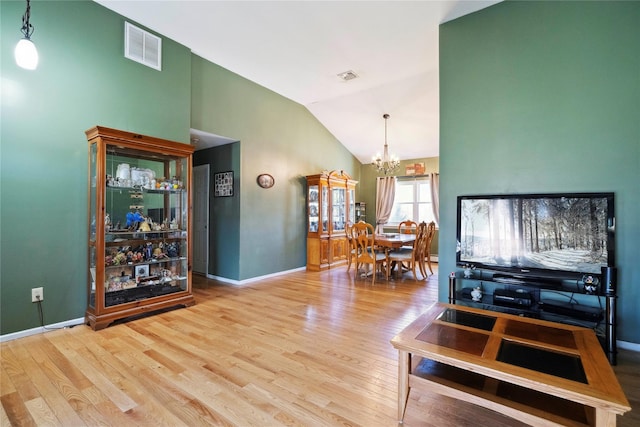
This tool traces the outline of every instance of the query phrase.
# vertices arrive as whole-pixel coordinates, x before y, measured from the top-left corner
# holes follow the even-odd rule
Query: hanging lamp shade
[[[39,59],[37,50],[34,43],[28,38],[23,38],[17,43],[15,50],[15,58],[17,65],[25,69],[30,70],[35,70],[37,67]]]
[[[16,46],[14,53],[17,65],[28,70],[36,70],[39,60],[38,53],[34,43],[32,42],[31,37],[34,31],[34,27],[30,22],[30,0],[26,0],[27,5],[25,13],[22,18],[22,25],[21,30],[23,37]]]

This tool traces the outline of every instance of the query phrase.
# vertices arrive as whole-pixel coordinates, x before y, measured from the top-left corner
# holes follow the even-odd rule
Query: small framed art
[[[143,265],[139,265],[135,266],[135,277],[140,278],[149,276],[149,267],[148,263]]]
[[[260,187],[267,189],[267,188],[271,188],[274,184],[275,182],[273,176],[269,174],[259,174],[257,178],[257,182]]]
[[[229,197],[233,196],[234,192],[233,183],[233,171],[214,173],[214,197]]]

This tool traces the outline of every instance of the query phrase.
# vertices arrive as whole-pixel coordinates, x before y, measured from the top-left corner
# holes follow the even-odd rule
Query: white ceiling
[[[197,55],[303,105],[362,163],[370,163],[373,155],[381,150],[384,143],[384,113],[391,114],[388,123],[388,140],[391,153],[402,159],[439,156],[438,26],[442,23],[495,4],[501,0],[446,1],[273,1],[95,0],[100,4],[190,48]],[[350,69],[360,77],[347,82],[340,80],[336,75]],[[208,135],[200,133],[196,138],[206,142]],[[224,135],[233,141],[234,135]]]

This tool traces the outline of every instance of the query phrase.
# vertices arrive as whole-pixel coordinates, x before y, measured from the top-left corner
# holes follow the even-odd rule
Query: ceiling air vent
[[[134,61],[141,63],[157,70],[161,70],[162,39],[125,21],[125,57]]]
[[[338,77],[339,78],[344,81],[348,81],[357,78],[358,76],[354,71],[350,70],[345,72],[344,72],[337,75]]]

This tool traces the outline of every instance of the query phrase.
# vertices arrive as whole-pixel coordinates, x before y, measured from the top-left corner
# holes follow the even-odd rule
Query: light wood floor
[[[115,325],[95,333],[84,325],[1,343],[1,426],[59,425],[64,426],[204,426],[396,426],[397,354],[388,341],[437,300],[437,277],[424,282],[405,279],[387,282],[380,280],[373,286],[340,268],[318,273],[298,272],[238,287],[198,278],[194,282],[197,305]],[[444,397],[414,393],[409,398],[405,426],[517,426],[521,423],[488,410]],[[634,411],[618,418],[618,426],[640,426],[640,354],[621,350],[616,371]]]

